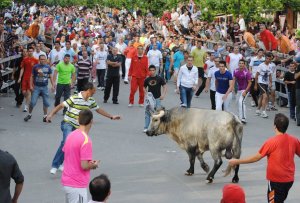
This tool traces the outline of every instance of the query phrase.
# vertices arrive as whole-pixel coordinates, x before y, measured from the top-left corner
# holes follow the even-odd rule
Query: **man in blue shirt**
[[[44,110],[43,122],[46,122],[47,112],[48,108],[50,105],[48,99],[49,99],[48,86],[48,78],[50,78],[50,81],[52,86],[52,90],[54,90],[52,74],[52,71],[50,67],[47,63],[47,59],[45,55],[40,55],[39,58],[39,64],[37,64],[33,67],[32,71],[32,75],[30,81],[31,86],[34,85],[34,87],[29,108],[29,113],[24,119],[25,123],[26,122],[32,117],[32,113],[33,109],[36,104],[38,97],[41,95],[43,99],[43,112]]]
[[[177,77],[181,63],[184,59],[184,53],[183,55],[184,47],[183,45],[180,45],[179,50],[175,53],[174,53],[172,58],[171,56],[171,62],[170,67],[174,66],[173,67],[174,73],[173,71],[174,78],[174,82],[177,82]]]
[[[232,93],[234,86],[232,74],[226,69],[226,62],[224,61],[220,61],[219,65],[219,69],[221,70],[215,72],[215,79],[216,93],[215,97],[216,103],[216,110],[222,110],[222,104],[224,104],[224,111],[230,112],[229,111],[230,102],[232,98]]]

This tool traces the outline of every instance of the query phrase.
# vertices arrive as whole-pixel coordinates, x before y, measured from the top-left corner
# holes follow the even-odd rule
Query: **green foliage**
[[[11,4],[11,0],[1,0],[0,3],[0,7],[1,9],[9,7]]]

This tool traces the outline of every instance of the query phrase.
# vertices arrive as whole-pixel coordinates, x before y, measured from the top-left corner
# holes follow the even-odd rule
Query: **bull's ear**
[[[161,106],[157,108],[156,109],[157,112],[164,111],[165,111],[165,107]]]

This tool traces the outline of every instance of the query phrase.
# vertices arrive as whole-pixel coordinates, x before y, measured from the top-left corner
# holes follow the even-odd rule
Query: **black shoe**
[[[31,115],[27,115],[24,119],[25,123],[26,122],[30,119],[31,119],[32,116]]]
[[[119,102],[118,101],[114,101],[113,104],[119,104]]]
[[[128,81],[124,81],[124,84],[128,84]]]
[[[107,103],[107,100],[104,100],[103,103]]]

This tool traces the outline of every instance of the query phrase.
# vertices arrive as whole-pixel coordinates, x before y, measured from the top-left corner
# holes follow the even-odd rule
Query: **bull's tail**
[[[233,158],[239,159],[241,155],[241,150],[243,134],[243,125],[240,120],[235,114],[234,117],[233,123],[234,129],[234,137],[235,135],[233,142],[233,149],[232,147],[233,154]],[[228,176],[228,175],[232,172],[230,171],[235,169],[235,167],[231,167],[228,163],[228,165],[225,171],[222,172],[224,172],[224,176]]]

